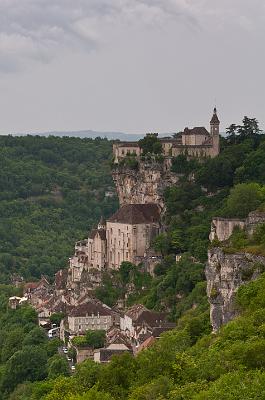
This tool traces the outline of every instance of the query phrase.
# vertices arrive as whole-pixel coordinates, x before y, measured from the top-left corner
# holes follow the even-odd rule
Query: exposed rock
[[[127,204],[134,204],[155,203],[159,205],[162,210],[164,209],[165,205],[163,196],[165,188],[175,185],[179,181],[180,175],[170,172],[170,165],[165,161],[160,163],[153,161],[139,161],[139,169],[129,169],[128,167],[116,166],[112,173],[113,178],[116,186],[120,205]]]
[[[237,291],[240,286],[248,282],[257,278],[264,269],[265,265],[265,257],[247,253],[227,254],[220,248],[214,248],[208,251],[208,262],[206,266],[207,289],[207,293],[210,304],[210,317],[214,333],[224,324],[230,321],[237,315],[237,311],[235,303],[235,296]]]

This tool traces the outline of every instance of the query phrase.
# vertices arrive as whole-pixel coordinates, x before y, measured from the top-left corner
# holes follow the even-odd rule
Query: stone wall
[[[221,242],[228,240],[231,235],[232,234],[235,227],[239,227],[244,230],[245,224],[245,219],[235,219],[217,218],[212,219],[211,230],[209,237],[209,238],[211,242],[216,239],[220,241]]]
[[[211,231],[209,237],[211,243],[215,238],[221,242],[228,240],[232,234],[235,227],[239,227],[246,230],[249,235],[252,235],[257,226],[261,224],[265,223],[265,212],[254,211],[250,213],[246,219],[221,218],[213,218],[211,226]]]
[[[248,282],[257,278],[263,270],[262,266],[265,266],[265,257],[247,253],[227,254],[220,248],[213,248],[208,253],[208,262],[206,266],[207,293],[210,304],[210,318],[214,333],[224,324],[233,319],[237,314],[237,309],[235,303],[236,292],[240,286]]]

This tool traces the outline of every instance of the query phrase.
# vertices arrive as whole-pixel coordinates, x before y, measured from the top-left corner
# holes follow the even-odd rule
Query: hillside
[[[112,143],[106,139],[89,139],[28,136],[24,137],[0,136],[0,227],[0,281],[7,283],[10,273],[22,274],[26,279],[39,277],[43,274],[53,277],[55,272],[59,269],[67,266],[68,257],[72,254],[75,241],[86,236],[93,225],[97,222],[101,215],[108,216],[118,207],[116,197],[105,197],[105,191],[114,190],[110,172],[110,163],[112,156]]]
[[[62,357],[55,354],[53,341],[47,342],[42,335],[41,329],[36,327],[36,320],[31,308],[26,306],[15,310],[7,310],[6,306],[8,295],[16,293],[12,287],[1,286],[0,311],[0,325],[4,327],[0,331],[1,355],[0,372],[0,395],[6,400],[232,400],[263,399],[265,390],[264,339],[265,307],[264,296],[265,274],[249,283],[249,276],[245,276],[245,284],[239,288],[234,305],[238,316],[213,335],[210,321],[204,272],[209,246],[222,246],[219,242],[208,243],[212,217],[218,216],[244,219],[253,210],[265,211],[265,137],[256,129],[249,129],[248,120],[244,119],[243,125],[223,139],[220,155],[213,159],[189,160],[183,155],[173,159],[172,171],[182,175],[179,183],[167,189],[164,194],[167,211],[164,217],[166,231],[155,239],[153,246],[164,255],[164,260],[156,266],[154,277],[142,273],[139,268],[129,263],[124,263],[119,271],[104,274],[103,285],[96,290],[97,297],[110,305],[125,295],[128,287],[132,290],[127,298],[127,305],[141,302],[149,308],[169,312],[171,320],[177,323],[176,329],[163,334],[152,346],[133,357],[128,353],[112,359],[108,364],[98,364],[88,360],[77,366],[76,371],[71,378]],[[74,238],[83,238],[87,228],[87,220],[92,225],[102,212],[107,216],[116,206],[116,200],[104,198],[98,194],[99,187],[110,187],[110,143],[106,140],[39,138],[19,138],[21,144],[16,146],[16,159],[12,158],[12,144],[2,146],[3,155],[8,152],[2,177],[8,176],[5,185],[7,189],[2,202],[13,207],[3,221],[11,227],[3,231],[6,236],[5,243],[12,244],[11,228],[22,226],[20,239],[28,252],[28,260],[19,246],[14,242],[14,254],[2,255],[8,260],[19,262],[19,268],[30,276],[32,261],[41,268],[45,268],[45,262],[37,264],[38,256],[44,252],[40,239],[36,235],[40,230],[47,243],[52,235],[54,246],[47,247],[46,254],[57,258],[56,248],[72,250]],[[228,242],[222,245],[223,250],[232,255],[237,251],[265,256],[264,225],[260,225],[252,237],[247,237],[244,231],[236,230]],[[30,246],[26,248],[26,233],[30,239],[29,244],[38,243],[38,253],[31,259]],[[40,168],[37,182],[41,185],[36,193],[33,187],[33,179]],[[31,171],[31,183],[25,191],[27,171]],[[86,158],[90,148],[93,153],[94,161]],[[53,147],[41,151],[50,140]],[[24,166],[23,171],[17,154],[21,154]],[[24,215],[20,210],[15,204],[24,205]],[[34,219],[35,212],[39,216],[40,226]],[[69,154],[81,158],[75,163]],[[62,239],[70,245],[59,247]],[[176,254],[181,254],[181,260],[176,263]],[[16,182],[12,181],[15,173],[19,178]],[[64,160],[55,162],[59,154]],[[64,228],[64,237],[57,234]],[[4,138],[12,143],[14,138]],[[29,170],[28,163],[35,166]],[[56,212],[62,213],[55,219]],[[3,268],[6,274],[7,264]],[[92,190],[93,196],[87,195]]]

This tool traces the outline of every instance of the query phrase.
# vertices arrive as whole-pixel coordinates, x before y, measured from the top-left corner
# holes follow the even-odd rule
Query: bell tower
[[[219,131],[220,123],[219,119],[217,115],[217,111],[216,106],[214,109],[212,118],[210,122],[210,132],[212,136],[219,135]]]

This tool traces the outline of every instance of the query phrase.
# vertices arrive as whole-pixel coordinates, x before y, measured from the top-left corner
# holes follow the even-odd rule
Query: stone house
[[[85,333],[88,330],[103,330],[107,331],[114,323],[117,317],[113,311],[109,307],[98,301],[90,299],[90,300],[73,308],[68,315],[68,325],[70,334],[76,335]]]
[[[112,357],[114,356],[121,355],[127,352],[133,355],[133,353],[132,349],[123,344],[118,344],[120,345],[114,344],[112,344],[105,348],[94,350],[94,361],[98,363],[106,363],[110,362]]]
[[[137,262],[137,257],[143,257],[148,249],[150,248],[152,241],[161,231],[160,216],[160,212],[158,206],[155,204],[126,204],[119,209],[107,222],[106,228],[107,246],[107,266],[112,269],[119,269],[120,265],[124,260],[133,263]]]
[[[152,333],[153,329],[157,327],[161,327],[165,326],[170,327],[171,330],[175,325],[170,324],[166,320],[166,313],[162,313],[148,310],[147,308],[140,304],[134,305],[126,311],[123,317],[121,317],[120,324],[121,329],[135,344],[139,344],[141,336],[145,335],[148,333]]]

